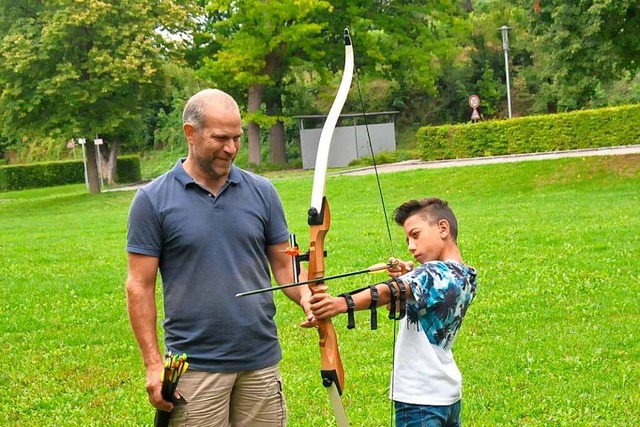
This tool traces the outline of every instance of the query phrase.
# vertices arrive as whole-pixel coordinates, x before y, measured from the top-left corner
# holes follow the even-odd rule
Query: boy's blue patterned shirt
[[[450,349],[453,343],[469,305],[475,297],[477,272],[473,268],[454,261],[432,261],[421,265],[401,278],[410,285],[413,295],[413,300],[407,300],[408,309],[407,314],[408,326],[412,325],[421,327],[426,334],[430,343],[446,350]]]

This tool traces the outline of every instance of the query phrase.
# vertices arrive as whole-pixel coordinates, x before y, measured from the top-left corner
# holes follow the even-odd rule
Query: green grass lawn
[[[448,200],[459,217],[462,256],[480,272],[478,294],[453,348],[464,379],[463,421],[466,426],[640,426],[640,303],[640,155],[623,156],[580,158],[414,171],[380,175],[388,211],[409,198],[437,196]],[[125,304],[126,254],[124,250],[128,206],[134,193],[127,191],[88,195],[83,185],[0,193],[0,334],[3,352],[0,365],[6,387],[0,395],[0,426],[116,426],[151,425],[154,412],[147,402],[142,363],[128,323]],[[386,260],[391,254],[408,259],[401,228],[392,224],[392,244],[388,239],[374,177],[329,176],[326,193],[332,209],[332,228],[326,239],[328,275],[358,269]],[[356,314],[357,329],[347,330],[345,316],[335,319],[346,375],[345,406],[352,425],[377,427],[391,424],[388,394],[394,327],[380,310],[378,331],[368,330],[368,311]],[[281,294],[277,294],[278,321],[284,354],[282,365],[291,426],[330,426],[334,421],[320,378],[316,331],[297,328],[303,313]],[[304,250],[308,241],[306,219],[312,177],[279,175],[273,178],[282,198],[291,228]],[[383,279],[385,275],[351,278],[329,283],[331,292],[339,293]]]

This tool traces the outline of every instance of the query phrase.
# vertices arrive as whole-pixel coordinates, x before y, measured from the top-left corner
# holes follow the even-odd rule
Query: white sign
[[[79,138],[78,140],[78,144],[83,145],[87,142],[86,141],[84,138]]]
[[[102,145],[103,143],[103,139],[95,139],[94,142],[95,145]]]

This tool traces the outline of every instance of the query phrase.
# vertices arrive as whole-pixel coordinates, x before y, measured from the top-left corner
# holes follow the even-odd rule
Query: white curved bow
[[[322,130],[317,151],[310,207],[308,213],[308,223],[310,227],[310,241],[308,257],[309,264],[308,273],[308,279],[314,279],[324,277],[324,238],[330,227],[330,217],[328,204],[325,195],[325,184],[331,140],[338,120],[350,89],[354,67],[354,57],[349,31],[345,28],[345,64],[341,83],[338,92]],[[349,427],[341,397],[344,386],[344,371],[339,353],[336,332],[330,319],[318,321],[319,343],[322,362],[321,372],[323,384],[327,389],[338,427]],[[322,282],[308,284],[312,294],[326,292],[327,286]]]

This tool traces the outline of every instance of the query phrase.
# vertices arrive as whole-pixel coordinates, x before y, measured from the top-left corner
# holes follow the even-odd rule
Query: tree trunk
[[[95,194],[99,194],[101,191],[100,177],[99,176],[96,155],[96,147],[93,141],[89,138],[87,138],[87,142],[85,143],[86,153],[87,181],[88,179],[89,189],[90,193]]]
[[[283,44],[279,49],[268,54],[265,58],[265,72],[275,84],[267,90],[264,96],[266,104],[266,111],[268,116],[282,116],[282,93],[281,89],[282,77],[281,71],[282,59],[282,55],[285,49]],[[287,163],[286,155],[284,123],[279,119],[269,130],[269,147],[270,149],[269,156],[271,164],[283,165]]]
[[[260,125],[255,122],[250,122],[248,125],[248,132],[249,156],[248,160],[249,164],[257,165],[261,164],[261,152],[260,129]],[[248,102],[247,113],[254,113],[259,111],[262,103],[265,88],[265,84],[254,84],[248,88]]]
[[[270,161],[272,164],[283,165],[287,163],[286,155],[284,123],[279,119],[269,130]],[[267,105],[266,108],[268,116],[280,116],[282,109],[280,92],[276,90],[277,91],[273,91],[273,96],[267,96],[266,101]]]
[[[117,182],[117,155],[119,147],[118,139],[114,138],[111,143],[102,146],[108,148],[105,150],[101,150],[101,154],[103,155],[102,174],[103,177],[106,177],[108,185],[111,185]]]
[[[279,121],[271,127],[269,132],[270,152],[270,160],[272,164],[283,165],[287,164],[285,141],[285,133],[283,121]]]

